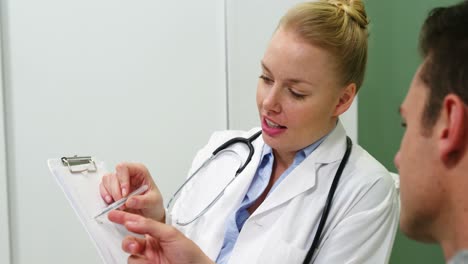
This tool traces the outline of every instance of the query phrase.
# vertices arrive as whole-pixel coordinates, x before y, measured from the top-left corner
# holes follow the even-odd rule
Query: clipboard
[[[99,192],[99,186],[102,176],[107,172],[104,162],[97,160],[90,156],[85,156],[81,157],[75,156],[73,157],[65,157],[58,159],[49,159],[47,162],[50,170],[88,234],[105,264],[123,264],[127,263],[129,255],[122,250],[121,245],[123,239],[129,235],[135,235],[127,230],[122,226],[111,222],[105,217],[101,217],[98,221],[94,217],[108,205],[102,199]]]

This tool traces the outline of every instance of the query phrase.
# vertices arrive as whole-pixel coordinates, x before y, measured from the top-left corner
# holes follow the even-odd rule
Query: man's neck
[[[466,195],[468,188],[468,162],[466,168],[459,168],[450,172],[447,176],[447,181],[452,181],[450,188],[447,192],[450,192],[450,198],[444,209],[441,210],[441,214],[444,214],[444,221],[441,221],[439,230],[444,231],[440,233],[439,241],[443,250],[446,260],[449,260],[459,251],[468,249],[468,196]]]

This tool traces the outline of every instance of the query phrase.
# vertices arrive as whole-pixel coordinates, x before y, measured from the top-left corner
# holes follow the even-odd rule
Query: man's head
[[[439,117],[444,99],[448,94],[452,93],[458,96],[468,106],[468,1],[464,1],[455,6],[444,8],[437,8],[431,11],[423,26],[420,38],[420,50],[425,60],[422,69],[420,77],[428,89],[429,97],[425,107],[423,119],[425,127],[429,129],[435,124]]]
[[[436,8],[429,15],[425,22],[421,33],[420,48],[424,60],[415,75],[408,93],[400,109],[406,128],[400,149],[395,158],[395,162],[401,176],[401,197],[402,207],[400,223],[403,231],[410,237],[424,241],[440,241],[447,238],[448,225],[454,227],[457,220],[452,219],[461,209],[456,207],[465,205],[468,211],[468,198],[465,204],[457,199],[459,190],[466,186],[464,193],[468,193],[468,179],[468,18],[468,0],[457,5],[445,8]]]

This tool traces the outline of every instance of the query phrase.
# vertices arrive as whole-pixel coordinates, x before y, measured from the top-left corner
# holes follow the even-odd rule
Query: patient
[[[401,176],[401,228],[405,234],[414,239],[425,242],[435,242],[441,245],[446,259],[451,264],[468,263],[468,115],[468,0],[445,8],[436,8],[430,13],[423,26],[420,39],[420,48],[424,59],[415,75],[407,95],[400,109],[406,130],[398,153],[394,159]]]

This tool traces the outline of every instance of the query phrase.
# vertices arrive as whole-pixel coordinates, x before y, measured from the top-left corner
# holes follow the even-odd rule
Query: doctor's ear
[[[340,96],[333,115],[338,116],[348,110],[354,100],[355,96],[356,96],[357,88],[355,83],[348,84],[345,88],[340,91]]]
[[[449,165],[455,165],[462,156],[468,146],[468,135],[467,131],[468,113],[468,108],[459,97],[453,94],[449,94],[444,98],[440,116],[440,120],[436,123],[439,143],[440,158]]]

